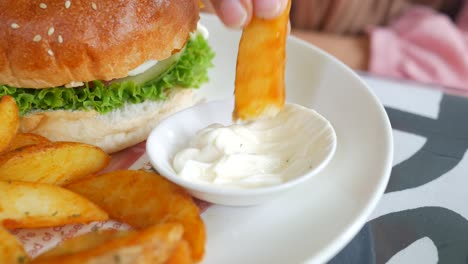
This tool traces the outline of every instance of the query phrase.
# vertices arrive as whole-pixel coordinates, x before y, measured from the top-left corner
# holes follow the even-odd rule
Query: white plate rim
[[[332,242],[325,246],[323,250],[314,255],[310,255],[305,262],[308,263],[323,263],[328,261],[343,249],[355,236],[366,223],[371,214],[376,207],[385,190],[391,174],[394,148],[393,142],[392,129],[390,121],[384,107],[376,95],[358,74],[349,68],[339,60],[309,43],[294,36],[289,36],[288,43],[292,42],[300,46],[304,49],[310,49],[338,65],[350,75],[361,83],[361,87],[370,97],[378,110],[385,133],[382,137],[383,140],[382,145],[386,150],[385,158],[382,162],[383,166],[378,182],[370,196],[370,198],[365,206],[361,208],[356,216],[346,230],[332,240]],[[210,21],[210,23],[220,23],[219,19],[215,16],[210,14],[201,14],[201,21]],[[229,34],[229,30],[226,28],[226,34]],[[211,35],[210,38],[215,36]]]
[[[386,148],[388,149],[385,161],[383,162],[385,165],[378,185],[372,194],[367,206],[363,208],[352,224],[348,228],[348,230],[341,234],[341,236],[335,238],[335,240],[322,251],[318,254],[310,257],[307,261],[307,263],[322,263],[327,261],[334,257],[340,251],[357,235],[360,230],[366,223],[368,219],[383,195],[391,174],[394,148],[391,123],[383,105],[375,94],[359,75],[343,63],[336,58],[307,42],[294,36],[290,36],[288,40],[289,41],[295,42],[307,49],[312,49],[340,65],[351,75],[361,82],[362,86],[366,88],[368,93],[375,102],[386,129],[385,130],[386,134],[384,136]]]

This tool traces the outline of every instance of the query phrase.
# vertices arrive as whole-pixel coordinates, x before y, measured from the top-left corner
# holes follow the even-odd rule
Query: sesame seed
[[[93,1],[91,4],[93,9],[96,10],[97,10],[97,6]]]
[[[44,3],[40,3],[39,6],[41,9],[46,9],[47,7],[48,6]]]
[[[47,52],[50,56],[54,56],[54,54],[52,50],[50,48]]]
[[[48,31],[48,35],[51,36],[54,32],[55,31],[54,27],[50,27]]]
[[[66,2],[65,0],[65,8],[67,9],[71,7],[71,1],[67,0]]]
[[[60,34],[58,37],[58,41],[59,43],[63,43],[63,38]]]
[[[38,42],[41,41],[42,37],[39,35],[35,35],[33,39],[34,42]]]
[[[11,28],[16,29],[18,29],[20,26],[16,23],[12,23],[11,26]]]

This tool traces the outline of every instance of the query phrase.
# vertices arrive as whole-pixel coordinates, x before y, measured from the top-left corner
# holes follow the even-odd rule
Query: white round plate
[[[357,233],[364,224],[383,193],[390,174],[393,148],[390,123],[383,107],[359,77],[335,59],[316,48],[291,36],[288,41],[286,78],[287,100],[314,109],[328,119],[335,128],[337,136],[337,147],[335,155],[325,170],[300,186],[270,202],[258,206],[238,208],[233,207],[211,206],[202,215],[207,227],[207,242],[205,264],[256,263],[282,264],[307,263],[324,263],[340,251]],[[233,97],[236,58],[240,32],[226,29],[215,16],[203,15],[201,21],[209,29],[210,35],[209,41],[216,54],[214,61],[215,67],[210,70],[210,83],[202,87],[199,93],[208,100],[212,100]]]

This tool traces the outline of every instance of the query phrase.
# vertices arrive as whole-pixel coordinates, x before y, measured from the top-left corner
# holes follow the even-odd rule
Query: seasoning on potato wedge
[[[0,224],[7,228],[30,228],[49,227],[63,225],[73,223],[82,223],[94,221],[108,220],[108,214],[88,200],[66,189],[53,185],[37,183],[5,181],[0,181]]]
[[[37,259],[49,258],[73,254],[91,249],[101,245],[110,241],[136,232],[137,231],[108,229],[109,230],[99,230],[88,233],[66,240],[57,246],[44,253],[40,255]]]
[[[277,18],[267,20],[253,16],[252,20],[243,30],[239,46],[236,69],[235,88],[235,108],[233,114],[233,120],[253,120],[263,117],[274,116],[282,109],[285,103],[285,81],[286,41],[288,28],[289,12],[291,4],[291,0],[289,0],[287,9]]]
[[[3,96],[0,100],[0,118],[1,116],[0,125],[0,153],[4,152],[8,147],[11,141],[15,136],[18,130],[19,126],[19,111],[15,101],[12,97],[8,96]]]
[[[199,215],[199,210],[188,193],[180,187],[172,183],[160,176],[156,174],[143,171],[115,171],[91,178],[88,178],[65,187],[89,199],[108,212],[111,218],[127,223],[136,228],[145,228],[159,223],[174,222],[181,223],[184,228],[184,239],[189,243],[193,260],[198,261],[203,257],[206,238],[206,233],[204,224]]]
[[[5,151],[6,152],[12,151],[20,148],[32,145],[43,144],[49,143],[50,141],[46,138],[42,136],[36,134],[28,133],[18,133],[11,141]]]
[[[29,258],[21,244],[14,235],[10,234],[7,230],[0,225],[0,263],[9,264],[18,264],[27,263],[29,260]]]
[[[113,238],[109,237],[109,233],[84,234],[85,238],[74,238],[59,245],[59,249],[51,249],[60,253],[49,252],[47,255],[41,256],[30,263],[35,264],[60,264],[64,263],[71,264],[85,264],[108,263],[131,264],[163,264],[168,260],[182,238],[183,228],[180,224],[170,223],[152,226],[138,232],[128,232],[120,233],[118,237]],[[86,247],[81,250],[76,250],[75,244],[83,243],[84,241],[94,244],[88,248]],[[93,238],[102,243],[92,242]],[[99,238],[100,235],[105,235],[104,239]],[[67,253],[67,247],[70,247],[71,251]],[[80,242],[72,241],[76,239]]]
[[[25,147],[0,155],[0,180],[6,180],[32,182],[53,184],[60,186],[69,183],[98,172],[106,167],[110,161],[110,156],[97,147],[81,143],[67,142],[53,142],[53,143],[33,145]]]

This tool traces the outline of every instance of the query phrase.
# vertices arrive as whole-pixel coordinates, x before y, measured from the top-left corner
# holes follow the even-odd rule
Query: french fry
[[[11,141],[6,150],[4,151],[7,152],[11,151],[27,146],[41,144],[49,143],[50,141],[46,138],[36,134],[28,133],[18,133]]]
[[[57,186],[46,184],[36,183],[4,181],[0,181],[0,224],[7,228],[30,228],[49,227],[74,223],[82,223],[94,221],[108,220],[108,214],[88,200],[66,189]]]
[[[157,174],[141,171],[116,171],[91,178],[84,179],[65,187],[89,199],[108,212],[111,218],[127,223],[136,228],[145,228],[159,223],[172,222],[177,222],[182,224],[184,228],[184,239],[189,243],[193,260],[198,261],[202,259],[204,252],[204,247],[206,239],[206,233],[204,224],[199,215],[199,210],[188,193],[180,187],[170,182]]]
[[[9,264],[18,264],[27,263],[29,260],[29,258],[20,242],[16,238],[0,225],[0,263]]]
[[[68,142],[53,142],[53,143],[33,145],[25,147],[0,155],[0,180],[6,180],[32,182],[45,183],[57,185],[63,185],[98,172],[106,167],[110,160],[110,156],[100,149],[90,145],[80,143]]]
[[[11,141],[15,136],[18,130],[19,126],[19,111],[15,101],[12,97],[8,96],[3,96],[0,101],[0,153],[4,152],[7,148]]]
[[[91,248],[68,254],[61,254],[53,256],[40,257],[30,263],[34,264],[60,264],[64,263],[71,264],[105,264],[109,263],[132,264],[161,264],[166,262],[169,258],[181,239],[183,232],[183,227],[178,224],[172,223],[170,224],[164,224],[153,226],[139,232],[130,232],[120,237],[108,241]]]
[[[286,41],[288,28],[289,12],[292,0],[288,0],[288,5],[283,14],[276,18],[269,20],[253,17],[251,22],[244,28],[239,45],[236,70],[235,89],[235,108],[233,114],[233,120],[254,120],[261,117],[274,116],[284,107],[285,99],[285,82],[284,78],[286,55]]]

